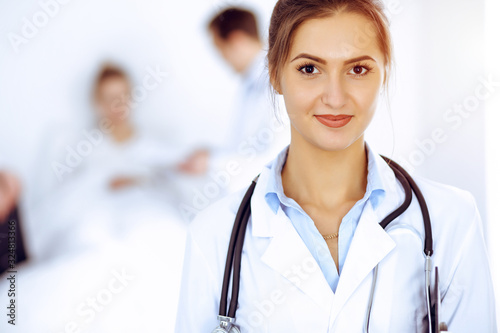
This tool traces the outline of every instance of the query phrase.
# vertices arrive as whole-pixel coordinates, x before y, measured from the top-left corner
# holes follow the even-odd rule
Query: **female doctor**
[[[314,332],[428,332],[429,323],[424,272],[426,258],[423,252],[425,230],[418,201],[413,199],[408,209],[384,229],[378,223],[402,204],[405,197],[403,187],[388,164],[364,142],[364,133],[373,117],[380,93],[389,76],[392,56],[388,23],[379,2],[374,0],[278,0],[270,22],[268,62],[271,83],[276,92],[283,95],[291,124],[291,143],[260,173],[250,204],[251,212],[244,240],[236,317],[232,324],[243,333]],[[428,204],[433,236],[433,266],[439,267],[440,319],[447,324],[450,332],[496,332],[493,289],[480,219],[473,197],[467,192],[417,177],[416,182]],[[176,327],[177,333],[224,331],[225,323],[218,320],[226,258],[234,220],[246,189],[220,200],[203,212],[190,224]]]

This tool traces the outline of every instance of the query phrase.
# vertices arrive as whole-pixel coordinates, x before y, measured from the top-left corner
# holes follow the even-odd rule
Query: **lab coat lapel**
[[[324,276],[318,264],[284,212],[280,209],[275,213],[270,209],[265,200],[265,185],[268,180],[269,174],[269,168],[264,168],[258,180],[251,202],[252,215],[251,224],[252,235],[255,237],[270,237],[269,244],[260,258],[264,263],[283,277],[309,297],[317,304],[329,314],[333,300],[333,293]],[[296,270],[300,270],[299,274]]]
[[[336,292],[332,312],[332,322],[337,317],[344,305],[364,280],[372,271],[378,263],[392,251],[396,244],[392,239],[379,224],[378,216],[374,211],[370,201],[368,200],[361,216],[352,241],[340,278]]]
[[[333,293],[326,280],[318,264],[283,211],[279,210],[278,214],[274,214],[268,215],[269,222],[272,226],[273,237],[261,258],[263,262],[283,277],[309,297],[313,299],[316,304],[328,314],[330,310],[333,302]]]

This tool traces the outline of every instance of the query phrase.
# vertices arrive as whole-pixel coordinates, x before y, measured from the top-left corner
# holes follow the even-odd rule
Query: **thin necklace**
[[[322,235],[322,237],[326,240],[333,239],[338,237],[338,232],[333,234],[327,235]]]

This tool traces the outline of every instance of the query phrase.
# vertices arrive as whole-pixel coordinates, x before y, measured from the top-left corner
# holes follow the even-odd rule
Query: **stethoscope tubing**
[[[234,224],[227,253],[224,278],[221,294],[221,299],[219,309],[219,315],[234,318],[236,311],[239,292],[239,280],[241,265],[241,256],[243,245],[243,238],[250,214],[250,200],[256,185],[256,177],[246,192],[242,200],[243,205],[240,205],[235,220],[239,222]],[[226,274],[226,272],[230,272],[233,265],[233,259],[235,259],[235,265],[233,272],[233,286],[230,307],[226,316],[227,305],[227,301],[230,279],[230,274]]]

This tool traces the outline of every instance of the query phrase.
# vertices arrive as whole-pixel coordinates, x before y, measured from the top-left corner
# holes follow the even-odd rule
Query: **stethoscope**
[[[251,212],[250,203],[259,175],[251,183],[242,200],[236,215],[229,244],[222,287],[218,319],[219,325],[212,333],[222,332],[235,333],[240,333],[240,329],[234,324],[238,302],[240,279],[241,261],[244,237]],[[382,156],[391,168],[404,189],[405,197],[404,202],[395,210],[382,220],[379,224],[385,229],[389,223],[404,213],[410,205],[413,192],[417,198],[423,218],[425,233],[424,247],[425,263],[425,292],[428,323],[428,333],[447,332],[446,324],[439,321],[440,299],[437,267],[435,267],[435,287],[431,295],[431,280],[433,245],[432,232],[429,212],[424,197],[412,177],[397,163],[386,157]],[[364,332],[369,332],[370,317],[378,273],[378,264],[373,271],[373,277],[365,319]],[[228,311],[227,306],[231,270],[233,274],[232,292]],[[431,306],[433,298],[436,305]]]

